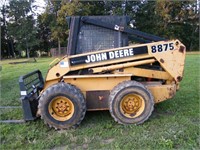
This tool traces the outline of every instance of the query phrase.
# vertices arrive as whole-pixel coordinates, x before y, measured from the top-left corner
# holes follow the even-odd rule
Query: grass
[[[200,149],[199,126],[200,122],[199,109],[199,93],[200,89],[199,85],[200,61],[200,54],[194,55],[187,55],[186,59],[184,80],[182,81],[180,90],[173,99],[157,104],[153,113],[149,120],[140,126],[130,125],[126,126],[117,124],[110,115],[108,111],[92,112],[87,112],[85,118],[81,124],[77,129],[73,129],[61,131],[56,131],[46,126],[41,119],[38,120],[21,124],[0,124],[1,140],[1,144],[0,149],[6,150],[9,149],[66,149],[142,149]],[[36,69],[40,69],[45,75],[48,68],[48,64],[53,59],[49,58],[40,58],[37,63],[32,63],[13,65],[9,64],[10,60],[2,61],[1,82],[1,105],[13,105],[17,106],[20,105],[18,81],[19,76],[27,73]],[[20,118],[21,110],[5,110],[3,113],[1,109],[1,119],[7,119]]]

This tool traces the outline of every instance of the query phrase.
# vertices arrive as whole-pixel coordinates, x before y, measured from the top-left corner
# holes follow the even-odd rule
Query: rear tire
[[[38,105],[41,114],[41,118],[45,120],[43,121],[51,127],[53,127],[56,129],[67,129],[69,128],[78,126],[84,118],[86,111],[86,103],[82,93],[81,92],[78,88],[72,85],[65,83],[58,83],[46,89],[42,95],[39,101],[39,107]]]
[[[153,97],[150,91],[143,85],[142,84],[135,81],[125,81],[115,86],[117,87],[114,87],[110,94],[109,99],[109,110],[111,114],[111,115],[115,120],[117,122],[121,124],[140,124],[147,120],[150,116],[151,115],[154,108],[154,102]]]

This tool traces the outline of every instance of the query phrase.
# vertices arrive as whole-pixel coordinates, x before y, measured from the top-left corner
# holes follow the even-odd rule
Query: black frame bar
[[[143,38],[150,41],[156,41],[154,42],[159,41],[166,40],[165,38],[161,38],[161,37],[150,34],[137,30],[131,29],[127,27],[123,27],[115,24],[111,24],[105,23],[101,21],[93,19],[91,19],[87,17],[82,17],[81,20],[82,21],[86,23],[94,25],[105,28],[118,31],[123,32],[129,34],[130,34]]]
[[[19,80],[19,84],[21,97],[20,97],[22,104],[24,120],[26,121],[35,120],[37,118],[36,113],[37,113],[38,101],[39,92],[43,89],[44,83],[44,82],[41,71],[39,70],[37,70],[23,76],[20,76]],[[31,84],[32,88],[32,89],[33,90],[29,91],[31,89],[27,88],[27,84],[25,82],[25,79],[29,78],[34,75],[38,74],[36,75],[38,75],[39,82],[36,83],[39,85],[34,84],[34,81],[33,84],[29,83],[28,84]],[[32,80],[35,81],[36,79]]]

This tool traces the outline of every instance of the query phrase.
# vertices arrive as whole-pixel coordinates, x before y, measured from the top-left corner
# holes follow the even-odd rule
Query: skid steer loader
[[[66,55],[61,59],[56,59],[50,64],[50,68],[44,81],[40,71],[37,70],[26,75],[20,77],[19,81],[22,104],[24,112],[24,121],[34,120],[40,115],[46,124],[56,129],[66,129],[78,126],[84,118],[86,111],[109,110],[111,115],[115,121],[121,124],[140,124],[147,120],[151,115],[154,108],[154,104],[164,101],[173,97],[179,88],[179,84],[183,77],[184,63],[186,51],[185,46],[178,40],[167,40],[154,35],[149,34],[136,30],[131,29],[127,26],[128,18],[124,16],[78,16],[74,17],[68,17],[67,20],[70,30]],[[129,44],[131,40],[137,41],[139,44]]]

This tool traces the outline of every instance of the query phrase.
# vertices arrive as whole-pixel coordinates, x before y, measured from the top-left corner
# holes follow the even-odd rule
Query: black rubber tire
[[[50,126],[48,127],[53,127],[56,129],[68,129],[72,127],[74,127],[73,128],[78,126],[84,118],[86,111],[86,102],[83,95],[80,90],[76,87],[72,85],[65,83],[62,82],[54,85],[53,85],[46,90],[44,92],[41,96],[38,107],[40,111],[41,115],[41,117],[44,121],[46,125],[47,124]],[[74,113],[71,118],[65,121],[60,121],[55,119],[51,116],[49,112],[48,107],[53,98],[57,97],[58,96],[63,96],[68,98],[69,99],[70,99],[74,106]]]
[[[142,84],[135,81],[125,81],[115,86],[117,87],[114,87],[110,94],[109,99],[109,110],[111,115],[114,119],[117,122],[121,124],[140,124],[147,120],[151,115],[154,108],[154,99],[150,91]],[[144,99],[145,105],[144,111],[138,116],[134,118],[129,118],[124,115],[123,114],[120,109],[120,103],[122,99],[125,95],[130,94],[130,93],[134,93],[139,95]]]

